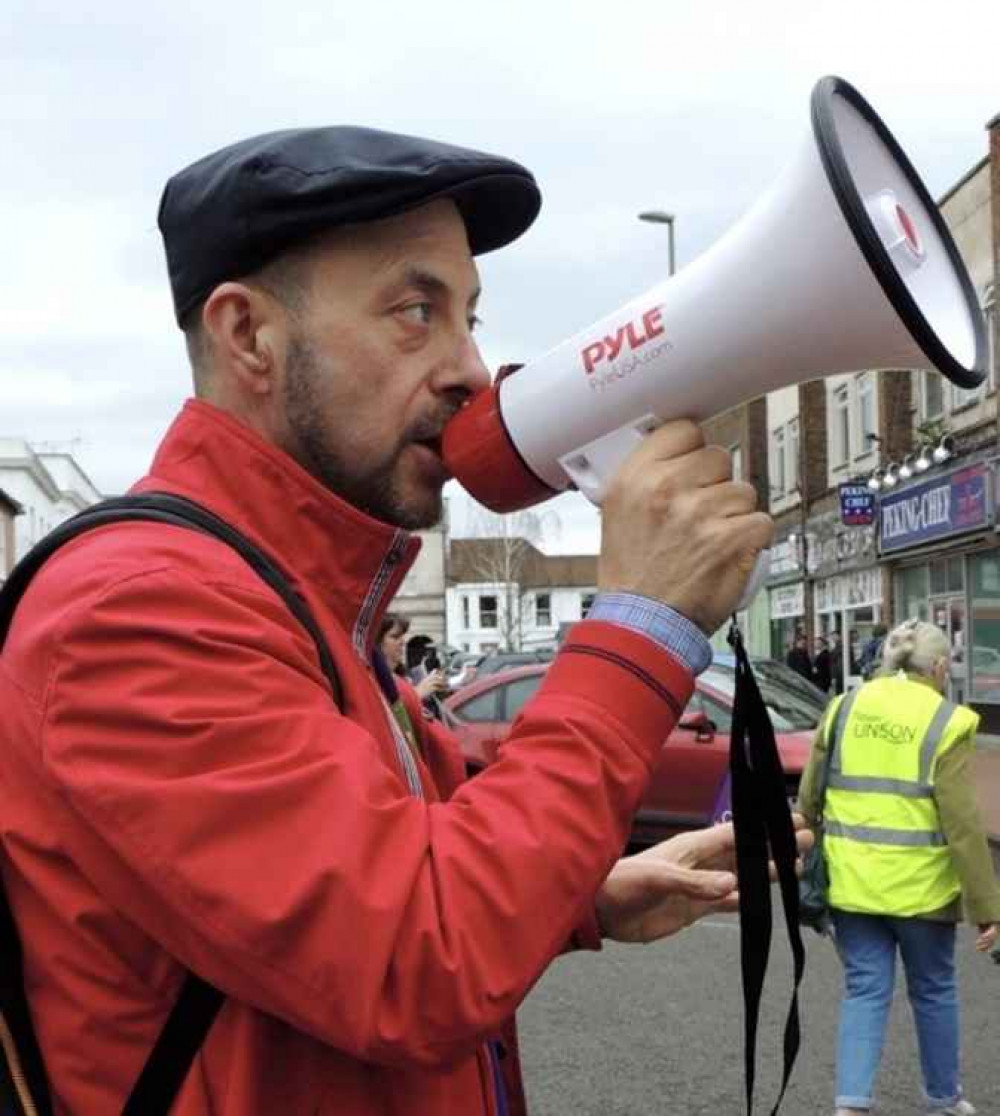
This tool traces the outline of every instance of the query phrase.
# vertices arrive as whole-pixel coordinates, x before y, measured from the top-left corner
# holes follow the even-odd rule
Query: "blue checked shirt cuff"
[[[626,593],[600,593],[587,614],[587,619],[613,623],[645,635],[673,655],[696,676],[706,669],[712,661],[712,649],[706,637],[695,624],[667,605],[642,595]]]

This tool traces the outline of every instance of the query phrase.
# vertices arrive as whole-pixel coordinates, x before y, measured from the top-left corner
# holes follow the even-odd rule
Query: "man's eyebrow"
[[[422,268],[416,267],[409,267],[402,275],[399,286],[404,287],[414,287],[431,296],[444,297],[449,296],[452,292],[452,287],[438,276]],[[469,299],[469,305],[475,304],[479,299],[481,292],[481,288],[478,284],[472,292]]]

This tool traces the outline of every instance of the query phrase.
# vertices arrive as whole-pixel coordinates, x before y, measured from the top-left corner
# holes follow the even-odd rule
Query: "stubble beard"
[[[284,400],[287,421],[296,446],[296,457],[304,468],[327,489],[359,510],[383,522],[408,530],[424,529],[434,526],[442,517],[442,493],[428,489],[423,500],[405,498],[396,479],[400,456],[406,445],[402,444],[385,460],[361,474],[356,463],[336,445],[335,438],[323,417],[324,412],[318,387],[321,377],[331,374],[313,345],[305,337],[292,337],[288,347]]]

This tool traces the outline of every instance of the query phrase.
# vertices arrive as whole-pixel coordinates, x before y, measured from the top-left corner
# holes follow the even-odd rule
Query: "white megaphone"
[[[985,324],[969,276],[939,212],[903,151],[866,100],[845,80],[827,76],[812,93],[812,131],[799,154],[750,212],[705,254],[678,273],[472,399],[445,428],[443,447],[446,466],[473,497],[496,512],[514,512],[574,487],[599,504],[607,481],[637,442],[664,421],[685,416],[699,421],[780,387],[828,374],[876,368],[935,368],[960,387],[973,388],[984,380],[987,350]],[[743,602],[755,593],[767,569],[761,561]]]

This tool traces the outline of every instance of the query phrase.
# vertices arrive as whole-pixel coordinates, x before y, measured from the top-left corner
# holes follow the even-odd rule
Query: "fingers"
[[[664,423],[644,438],[630,456],[630,461],[634,464],[637,471],[645,471],[657,463],[690,454],[704,447],[704,437],[698,424],[688,419],[676,419]]]
[[[994,924],[981,929],[976,941],[976,947],[977,951],[984,952],[989,950],[996,941],[998,933],[998,927]]]
[[[735,838],[732,823],[725,823],[702,829],[682,832],[640,853],[633,860],[649,859],[659,863],[667,862],[685,868],[720,869],[728,871],[734,863],[735,849]]]
[[[608,484],[603,506],[601,555],[598,583],[602,591],[635,592],[664,602],[708,632],[714,631],[739,601],[761,550],[770,543],[774,523],[766,513],[757,511],[757,493],[752,485],[732,480],[729,452],[718,446],[705,446],[698,425],[685,419],[664,424],[641,442]]]
[[[731,460],[727,451],[717,446],[704,446],[694,451],[674,458],[661,458],[644,467],[643,475],[650,489],[659,489],[668,494],[714,486],[731,480]]]

